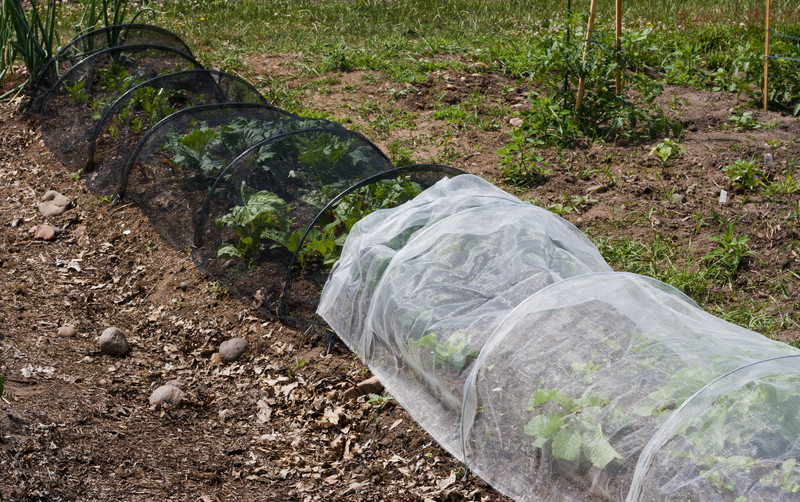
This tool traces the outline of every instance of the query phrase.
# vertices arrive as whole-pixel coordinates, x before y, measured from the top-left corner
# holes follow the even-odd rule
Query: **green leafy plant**
[[[502,157],[500,162],[503,167],[503,176],[510,185],[522,188],[528,188],[536,186],[544,182],[551,170],[538,166],[538,163],[544,160],[542,156],[535,153],[534,140],[522,131],[511,132],[512,142],[496,152]]]
[[[686,149],[676,140],[668,138],[665,138],[650,149],[650,156],[654,155],[658,157],[665,166],[672,160],[679,157]]]
[[[440,340],[436,332],[429,333],[417,340],[409,339],[409,349],[421,355],[423,364],[431,369],[439,367],[450,368],[457,371],[461,370],[479,354],[470,347],[471,335],[463,331],[457,331],[444,340]]]
[[[56,29],[56,0],[48,0],[43,4],[35,0],[31,0],[28,13],[20,0],[3,0],[0,21],[3,27],[0,32],[4,38],[0,40],[2,55],[0,62],[0,80],[12,67],[14,60],[18,57],[22,60],[28,71],[29,77],[22,84],[0,96],[1,99],[21,91],[35,79],[43,67],[59,47],[59,38]]]
[[[528,410],[542,412],[531,419],[524,428],[525,433],[534,437],[533,445],[539,448],[549,448],[554,458],[577,462],[584,459],[597,468],[603,469],[613,460],[622,458],[609,442],[602,430],[599,419],[609,401],[608,397],[601,393],[593,392],[593,386],[589,386],[580,398],[571,398],[561,391],[554,389],[537,389],[529,401]]]
[[[421,192],[421,187],[406,176],[381,181],[361,187],[344,197],[320,215],[316,225],[310,229],[304,239],[305,228],[291,230],[291,221],[288,217],[288,208],[282,198],[269,191],[258,192],[242,183],[240,190],[243,205],[233,207],[229,212],[214,223],[219,227],[233,228],[239,238],[236,244],[225,243],[216,251],[219,258],[246,260],[252,264],[264,240],[271,241],[270,249],[282,247],[292,253],[297,252],[298,265],[304,269],[311,259],[318,257],[324,270],[330,269],[339,257],[346,238],[355,223],[376,209],[392,207],[412,199]],[[301,199],[317,210],[325,206],[330,198],[315,189],[303,195]],[[338,194],[339,188],[329,189]],[[302,247],[297,251],[302,238]]]
[[[727,174],[731,184],[736,187],[740,187],[744,192],[752,191],[759,187],[764,185],[765,176],[762,170],[758,168],[756,161],[752,159],[748,161],[738,159],[733,164],[723,169]]]
[[[522,131],[535,140],[537,146],[568,146],[582,137],[592,141],[603,141],[621,138],[633,138],[680,135],[681,124],[671,120],[652,102],[664,90],[660,83],[641,73],[633,71],[627,72],[628,66],[637,63],[623,53],[618,64],[619,54],[612,38],[596,31],[590,39],[588,48],[584,52],[584,18],[579,16],[564,21],[572,27],[574,36],[567,38],[566,30],[549,30],[539,33],[529,50],[529,56],[524,60],[527,70],[513,68],[542,84],[529,100],[533,102],[531,109],[522,113]],[[627,74],[623,84],[630,93],[619,92],[611,85],[618,70]],[[575,90],[581,79],[585,90],[580,108],[576,111],[577,99]],[[524,63],[515,60],[514,65]]]
[[[736,277],[738,271],[745,259],[753,254],[748,245],[749,237],[745,235],[741,236],[734,235],[734,224],[727,224],[722,234],[709,237],[709,239],[717,243],[717,247],[708,254],[704,256],[703,261],[709,263],[718,270],[714,276],[730,281]]]
[[[261,244],[265,239],[288,246],[289,228],[290,223],[287,219],[287,207],[285,201],[270,191],[257,191],[242,182],[240,188],[240,193],[242,205],[232,207],[229,212],[215,221],[215,225],[219,227],[227,227],[233,229],[238,237],[237,244],[222,244],[216,253],[219,258],[246,260],[250,263],[254,260]]]
[[[736,113],[728,117],[727,124],[737,131],[750,130],[754,130],[760,128],[761,124],[754,119],[752,115],[752,111],[747,111],[740,113]]]

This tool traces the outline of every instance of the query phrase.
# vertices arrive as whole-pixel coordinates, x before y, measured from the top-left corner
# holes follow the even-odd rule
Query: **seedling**
[[[671,160],[679,157],[686,149],[676,140],[668,138],[664,138],[664,140],[655,145],[650,152],[650,156],[654,155],[659,158],[664,166],[667,166]]]
[[[555,389],[537,389],[529,402],[528,411],[542,410],[542,414],[534,416],[524,428],[525,433],[534,437],[533,446],[540,448],[548,447],[555,458],[571,461],[587,460],[595,467],[603,470],[613,459],[622,459],[621,455],[613,448],[604,434],[598,419],[610,400],[606,395],[592,391],[593,386],[589,386],[580,398],[574,399]]]
[[[373,393],[368,395],[367,403],[371,405],[375,409],[381,409],[391,401],[393,400],[393,397],[388,395],[387,396],[383,396]]]
[[[746,192],[755,190],[759,186],[763,186],[766,177],[761,169],[759,169],[755,160],[746,161],[740,159],[724,169],[729,178],[731,185],[739,187]]]
[[[752,117],[752,111],[746,111],[740,114],[738,113],[728,117],[727,121],[727,125],[730,125],[735,131],[752,130],[759,129],[762,125]]]

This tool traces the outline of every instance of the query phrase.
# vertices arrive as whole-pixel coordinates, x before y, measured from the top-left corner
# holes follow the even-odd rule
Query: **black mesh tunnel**
[[[152,45],[135,45],[102,50],[81,61],[69,70],[50,91],[43,96],[40,115],[43,140],[52,153],[64,164],[75,169],[85,169],[96,126],[106,111],[121,95],[134,86],[159,75],[189,69],[202,69],[202,65],[192,58],[172,48]]]
[[[213,70],[188,70],[159,76],[129,89],[108,109],[95,128],[94,137],[89,144],[86,185],[95,192],[110,194],[118,191],[121,184],[126,159],[146,131],[162,119],[182,109],[204,104],[223,103],[255,103],[266,104],[266,100],[254,87],[237,76]]]
[[[29,103],[26,111],[30,113],[36,113],[40,111],[42,95],[52,88],[65,73],[80,61],[95,53],[107,48],[131,45],[140,45],[147,44],[173,48],[189,57],[193,57],[192,52],[182,39],[175,34],[161,27],[145,24],[125,24],[104,27],[92,30],[77,36],[68,43],[59,49],[55,55],[47,61],[35,78],[31,87],[34,98]]]
[[[209,189],[215,182],[220,172],[243,152],[266,139],[301,125],[321,125],[324,121],[312,119],[300,119],[287,112],[265,104],[249,103],[227,103],[196,106],[179,111],[164,119],[148,131],[127,157],[123,166],[118,196],[137,203],[153,225],[169,243],[178,248],[186,248],[193,244],[196,217],[204,203]]]
[[[309,129],[276,136],[248,150],[223,171],[209,193],[198,220],[193,256],[200,269],[220,281],[248,303],[273,318],[278,315],[286,274],[302,236],[323,208],[333,199],[356,183],[393,168],[388,158],[376,147],[362,136],[331,123],[330,127]],[[319,259],[309,257],[308,273],[315,273],[323,264]]]

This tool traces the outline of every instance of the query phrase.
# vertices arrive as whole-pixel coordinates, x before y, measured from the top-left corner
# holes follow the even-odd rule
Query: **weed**
[[[296,377],[301,367],[305,364],[306,360],[301,360],[295,356],[295,365],[287,367],[287,374],[290,379],[294,380]]]
[[[219,298],[217,297],[223,296],[230,291],[219,283],[215,282],[207,282],[204,286],[203,291],[211,294],[215,298]]]
[[[366,402],[371,405],[375,409],[380,409],[387,405],[391,401],[394,399],[392,396],[386,395],[388,396],[383,396],[376,394],[372,393],[371,395],[370,393]]]
[[[497,152],[502,157],[500,162],[503,167],[503,176],[508,184],[520,188],[529,188],[543,183],[551,170],[536,165],[543,160],[542,156],[536,154],[530,137],[516,130],[512,135],[512,142]]]
[[[399,139],[395,137],[387,146],[390,159],[395,166],[401,166],[410,165],[414,163],[412,158],[413,150],[404,146],[403,142]]]
[[[746,192],[753,191],[758,187],[764,185],[765,176],[762,170],[758,168],[756,161],[752,159],[748,161],[738,159],[733,164],[723,169],[727,174],[732,186],[739,187]]]
[[[711,265],[712,269],[711,273],[717,278],[726,280],[730,284],[737,274],[745,259],[753,254],[748,245],[749,237],[745,235],[743,236],[737,236],[734,232],[734,226],[732,222],[726,225],[722,234],[709,237],[709,239],[717,243],[717,247],[705,256],[703,257],[703,261]]]
[[[732,127],[735,131],[752,130],[760,128],[761,124],[756,121],[752,116],[752,111],[746,111],[742,113],[736,113],[733,115],[728,117],[726,125]]]

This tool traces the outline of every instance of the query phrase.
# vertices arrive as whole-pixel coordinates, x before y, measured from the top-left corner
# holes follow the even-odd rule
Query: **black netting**
[[[156,76],[181,70],[203,68],[197,61],[172,48],[150,45],[133,45],[102,50],[81,61],[69,70],[42,99],[40,116],[42,137],[46,145],[61,162],[75,169],[85,168],[96,125],[111,105],[129,89]]]
[[[307,228],[295,249],[291,264],[288,268],[279,312],[282,317],[290,315],[304,322],[310,320],[306,313],[316,309],[321,291],[333,266],[340,256],[346,238],[355,223],[376,210],[392,208],[409,201],[444,178],[464,174],[461,170],[447,166],[431,164],[420,164],[396,168],[365,179],[342,192],[326,204]]]
[[[126,199],[137,202],[159,232],[173,245],[179,248],[186,248],[194,242],[195,219],[219,173],[243,152],[270,137],[290,131],[294,128],[305,128],[327,124],[334,128],[341,128],[336,124],[315,119],[302,119],[268,105],[249,103],[230,103],[198,106],[179,111],[165,119],[148,131],[126,159],[122,176],[127,185],[118,193]]]
[[[53,87],[64,74],[76,64],[90,55],[107,48],[120,46],[149,44],[173,48],[189,57],[193,57],[192,52],[182,39],[175,34],[167,30],[156,26],[144,24],[125,24],[105,27],[93,30],[77,36],[57,52],[43,67],[35,79],[32,86],[33,93],[41,95]],[[28,112],[38,113],[41,103],[41,99],[32,99]]]
[[[287,272],[302,237],[308,227],[329,202],[354,185],[365,179],[391,169],[391,163],[381,151],[360,134],[344,130],[339,126],[298,131],[274,137],[247,151],[223,171],[210,192],[199,218],[196,234],[196,248],[193,255],[199,267],[228,286],[230,290],[270,316],[278,315]],[[315,274],[324,265],[319,258],[308,255],[305,274]]]
[[[164,118],[180,110],[204,104],[221,103],[266,103],[265,99],[253,86],[236,76],[213,70],[188,70],[160,76],[131,88],[115,101],[95,127],[94,139],[89,142],[87,186],[94,191],[102,193],[114,193],[120,189],[126,158],[147,130]],[[209,133],[200,133],[194,136],[203,136]]]

